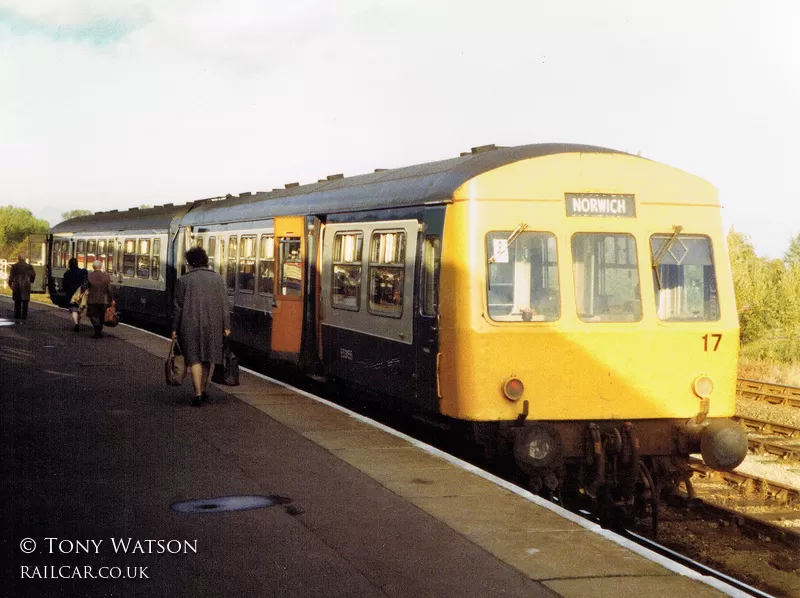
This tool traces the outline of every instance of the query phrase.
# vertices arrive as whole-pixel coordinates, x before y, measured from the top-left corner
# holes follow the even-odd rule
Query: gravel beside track
[[[756,401],[747,399],[737,398],[736,407],[736,414],[740,416],[774,422],[783,425],[795,427],[800,427],[800,409],[792,407],[771,404],[765,401]]]

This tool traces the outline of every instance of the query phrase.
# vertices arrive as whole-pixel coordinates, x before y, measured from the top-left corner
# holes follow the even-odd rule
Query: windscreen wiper
[[[659,271],[659,266],[667,253],[678,239],[679,235],[682,230],[682,226],[674,225],[673,228],[673,233],[659,249],[657,254],[653,256],[652,260],[653,264],[653,268],[655,275],[659,291],[663,290],[663,288]]]
[[[520,223],[512,232],[506,240],[506,248],[510,247],[512,243],[516,240],[518,236],[528,228],[528,225],[525,223]],[[494,253],[488,260],[488,264],[494,263],[496,260]]]

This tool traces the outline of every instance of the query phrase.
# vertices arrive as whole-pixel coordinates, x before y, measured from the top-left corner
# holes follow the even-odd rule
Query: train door
[[[421,234],[418,295],[418,308],[415,320],[416,356],[417,402],[425,410],[438,411],[439,392],[437,375],[439,348],[438,342],[439,324],[439,284],[441,264],[442,213],[429,214],[425,215],[425,232]]]
[[[299,360],[301,346],[304,299],[304,266],[306,249],[305,244],[305,218],[301,216],[288,216],[274,218],[275,268],[275,283],[271,346],[272,352],[295,361]]]

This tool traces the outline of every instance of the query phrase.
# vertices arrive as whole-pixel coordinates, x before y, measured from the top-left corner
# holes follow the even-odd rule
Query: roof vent
[[[327,175],[327,180],[334,180],[343,179],[344,177],[344,175],[340,173],[340,174]]]
[[[238,196],[243,198],[246,197],[249,197],[254,194],[251,192],[241,192]]]
[[[117,213],[118,211],[118,209],[115,209],[107,211],[107,213]]]
[[[288,189],[292,188],[297,187],[299,186],[299,182],[295,182],[291,183],[285,184],[285,189]]]
[[[473,154],[470,152],[461,152],[460,155],[460,157],[470,156]]]
[[[162,206],[164,207],[171,207],[175,204],[171,203],[167,203]]]
[[[132,211],[139,210],[139,207],[132,207],[128,209],[128,211]]]
[[[471,154],[477,154],[485,152],[490,151],[496,150],[497,148],[495,144],[491,144],[487,145],[481,146],[471,148]]]
[[[387,171],[389,169],[383,168],[376,168],[374,171],[375,173]]]

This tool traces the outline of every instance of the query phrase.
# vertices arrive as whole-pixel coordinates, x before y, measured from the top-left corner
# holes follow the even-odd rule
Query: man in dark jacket
[[[12,297],[14,301],[14,320],[27,319],[28,306],[30,299],[31,285],[35,280],[36,275],[33,267],[27,263],[23,255],[18,255],[18,262],[12,266],[9,273],[9,281],[12,291]]]
[[[73,257],[69,259],[68,264],[69,268],[64,274],[62,287],[68,303],[74,326],[74,331],[78,332],[80,328],[80,320],[82,313],[80,303],[74,304],[70,301],[77,290],[87,283],[88,273],[86,269],[79,268],[77,259]]]
[[[99,260],[95,260],[93,264],[93,270],[88,276],[87,314],[94,328],[94,333],[93,338],[101,338],[106,308],[112,303],[112,296],[110,286],[110,279],[109,275],[102,271],[103,266],[103,262]]]

